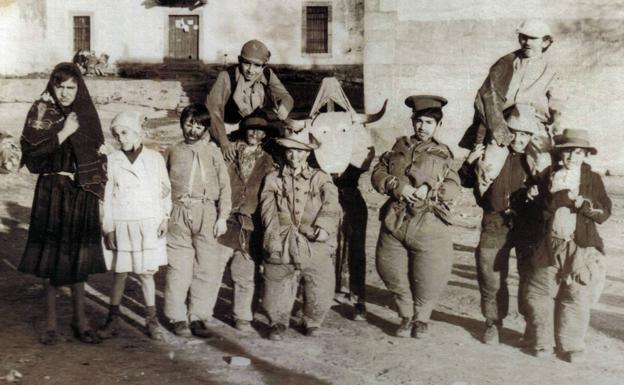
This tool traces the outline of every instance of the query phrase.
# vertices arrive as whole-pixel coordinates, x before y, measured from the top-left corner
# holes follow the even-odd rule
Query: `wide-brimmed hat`
[[[280,145],[286,148],[299,149],[301,150],[312,151],[320,147],[320,143],[309,131],[307,127],[295,133],[294,131],[287,130],[287,136],[283,138],[276,139],[276,142]]]
[[[579,129],[565,129],[561,135],[556,135],[554,138],[555,145],[554,146],[555,150],[560,150],[572,148],[582,148],[587,150],[593,155],[597,154],[597,149],[590,144],[589,138],[589,134],[587,130]]]
[[[239,125],[241,131],[244,131],[248,129],[262,130],[266,132],[267,135],[275,135],[276,131],[276,127],[272,125],[266,113],[262,110],[258,109],[251,114],[247,116],[242,119]]]
[[[266,45],[260,41],[255,39],[247,42],[243,45],[241,50],[240,57],[250,62],[257,64],[263,65],[269,61],[271,54]]]
[[[521,131],[536,134],[539,132],[539,128],[537,119],[535,115],[535,110],[533,106],[526,104],[517,104],[510,108],[506,117],[506,122],[508,127],[516,131]]]
[[[541,20],[535,19],[529,19],[522,22],[516,29],[516,33],[525,35],[529,37],[536,38],[541,38],[546,36],[550,36],[552,40],[552,33],[549,27],[546,23]]]

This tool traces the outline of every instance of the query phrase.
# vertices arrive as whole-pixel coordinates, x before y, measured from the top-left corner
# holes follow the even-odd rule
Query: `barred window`
[[[90,16],[74,16],[73,20],[74,24],[74,51],[86,50],[90,51]]]
[[[304,6],[304,18],[303,22],[304,26],[304,32],[303,30],[304,39],[303,43],[304,47],[303,52],[312,54],[321,53],[330,53],[330,28],[331,15],[329,6],[315,6]]]

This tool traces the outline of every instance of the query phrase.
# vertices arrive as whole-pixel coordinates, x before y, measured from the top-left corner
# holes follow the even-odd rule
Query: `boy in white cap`
[[[540,130],[533,136],[531,144],[527,149],[528,160],[532,173],[536,174],[550,164],[551,135],[559,133],[557,126],[561,108],[561,97],[557,88],[559,75],[556,68],[548,61],[545,53],[553,43],[552,34],[547,24],[539,20],[526,20],[517,29],[520,49],[501,57],[490,69],[488,75],[478,92],[475,101],[475,113],[473,124],[467,130],[459,144],[463,148],[472,149],[478,144],[485,144],[486,148],[483,165],[486,169],[479,169],[478,191],[484,193],[492,181],[498,175],[508,152],[507,147],[514,137],[505,120],[506,111],[515,104],[527,104],[533,106]]]
[[[305,129],[296,134],[275,140],[285,149],[285,164],[280,170],[271,172],[267,175],[261,195],[261,213],[264,230],[264,248],[267,254],[264,264],[264,293],[262,304],[268,315],[271,326],[270,340],[280,340],[287,328],[300,281],[303,281],[304,304],[303,309],[303,319],[307,335],[312,336],[316,334],[332,303],[335,283],[334,268],[332,256],[336,249],[338,220],[340,212],[337,190],[330,176],[321,170],[312,167],[306,162],[309,155],[320,144]]]
[[[482,313],[486,320],[482,341],[487,344],[498,344],[503,320],[508,313],[509,295],[507,281],[510,253],[511,249],[515,249],[519,278],[518,297],[518,312],[526,317],[526,308],[525,301],[527,276],[530,269],[530,260],[538,235],[538,210],[535,204],[534,197],[536,190],[526,159],[525,151],[533,136],[539,130],[533,107],[526,105],[515,105],[506,120],[507,126],[514,136],[508,147],[508,154],[498,175],[483,194],[475,193],[477,203],[483,210],[480,240],[475,253],[478,280],[480,291]],[[479,144],[470,154],[459,172],[465,187],[475,187],[476,178],[473,163],[482,161],[484,146]],[[531,340],[531,333],[526,329],[524,339]]]
[[[590,307],[594,286],[599,285],[604,277],[601,260],[604,253],[604,245],[596,227],[610,217],[612,205],[599,174],[593,172],[585,160],[589,154],[596,154],[597,150],[590,144],[587,131],[579,129],[566,129],[563,134],[555,137],[554,151],[561,162],[544,172],[549,176],[540,187],[540,199],[544,208],[543,215],[546,226],[533,258],[533,268],[527,282],[527,300],[528,318],[536,333],[532,352],[537,356],[549,356],[552,352],[552,338],[554,333],[556,346],[563,359],[573,363],[583,358],[584,338],[590,321]]]
[[[212,124],[209,133],[221,149],[226,160],[233,161],[236,153],[236,149],[227,137],[225,123],[236,124],[243,118],[259,108],[272,107],[280,121],[286,119],[292,108],[294,103],[293,99],[279,79],[267,65],[271,54],[265,44],[257,40],[250,40],[243,45],[238,59],[239,63],[220,72],[206,99],[206,105],[211,115]]]

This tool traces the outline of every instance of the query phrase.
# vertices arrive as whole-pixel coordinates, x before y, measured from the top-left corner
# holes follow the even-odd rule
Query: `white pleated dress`
[[[158,238],[157,231],[161,222],[169,217],[171,209],[171,187],[164,159],[159,152],[144,148],[132,164],[122,151],[116,151],[108,155],[108,179],[105,191],[103,215],[103,233],[115,232],[117,250],[105,250],[105,259],[108,269],[117,272],[152,273],[157,271],[160,266],[167,264],[166,237]]]

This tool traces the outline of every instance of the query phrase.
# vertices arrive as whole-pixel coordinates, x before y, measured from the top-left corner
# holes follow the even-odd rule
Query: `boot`
[[[482,340],[483,343],[489,345],[495,345],[499,344],[500,337],[499,332],[500,324],[492,320],[486,320],[485,331],[484,329]]]
[[[406,338],[404,337],[409,337],[412,329],[412,321],[411,317],[402,317],[401,323],[396,330],[395,335],[397,337]]]
[[[118,305],[111,305],[109,308],[109,314],[107,319],[105,323],[101,328],[96,331],[96,335],[101,339],[109,339],[115,336],[119,333],[120,327],[120,314]]]
[[[411,332],[411,336],[414,338],[422,338],[427,334],[428,330],[428,325],[426,322],[420,321],[415,321],[412,328]]]
[[[287,328],[284,324],[279,323],[272,326],[268,336],[270,340],[275,341],[280,341],[283,339],[283,335],[285,332]]]
[[[146,309],[147,314],[146,319],[146,328],[147,334],[151,339],[156,340],[163,340],[163,333],[157,318],[155,306],[147,306]]]

